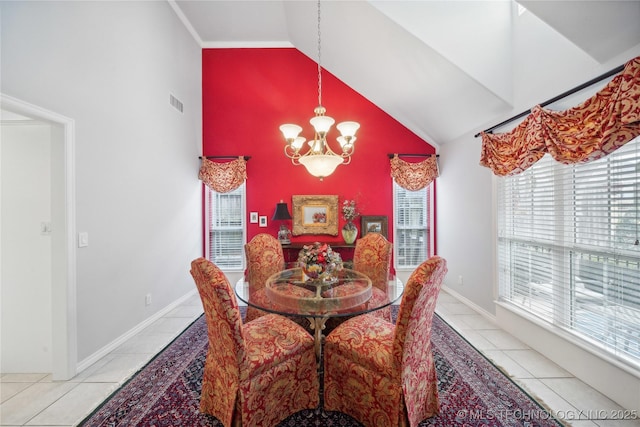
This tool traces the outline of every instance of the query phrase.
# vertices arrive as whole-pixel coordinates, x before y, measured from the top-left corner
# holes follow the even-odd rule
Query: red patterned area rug
[[[563,425],[473,347],[444,321],[435,314],[432,335],[433,349],[436,363],[441,410],[439,415],[423,421],[419,426],[460,427],[484,426],[489,427],[558,427]],[[217,419],[199,412],[199,403],[202,373],[207,349],[207,329],[204,317],[200,317],[178,337],[80,424],[87,427],[108,426],[140,426],[144,427],[193,426],[218,427],[222,425]],[[309,410],[296,413],[280,423],[278,427],[361,427],[360,423],[344,414],[319,410]],[[393,307],[394,320],[398,307]]]

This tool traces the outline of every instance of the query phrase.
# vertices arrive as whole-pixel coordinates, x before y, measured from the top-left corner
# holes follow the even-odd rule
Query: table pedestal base
[[[326,317],[313,317],[308,319],[310,324],[310,328],[314,330],[315,351],[318,363],[321,363],[322,346],[322,342],[323,336],[322,332],[325,328],[325,325],[328,318]]]

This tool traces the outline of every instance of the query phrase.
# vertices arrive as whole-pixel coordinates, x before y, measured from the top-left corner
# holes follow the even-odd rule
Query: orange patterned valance
[[[224,193],[232,191],[240,186],[247,179],[246,166],[246,160],[242,157],[228,162],[220,163],[211,161],[206,158],[202,158],[202,164],[198,176],[205,184],[218,193]]]
[[[396,153],[391,160],[391,175],[397,184],[406,189],[412,191],[416,191],[424,188],[432,182],[438,175],[437,159],[435,155],[432,155],[425,160],[417,163],[411,163],[401,160]]]
[[[608,155],[640,134],[640,56],[625,64],[624,70],[610,81],[601,91],[581,104],[565,111],[551,111],[536,105],[528,117],[510,132],[498,134],[482,133],[481,165],[491,168],[494,174],[501,176],[517,174],[527,169],[548,153],[557,161],[566,164],[592,161]]]

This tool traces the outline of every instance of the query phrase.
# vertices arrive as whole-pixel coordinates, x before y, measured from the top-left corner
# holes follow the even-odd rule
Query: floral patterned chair
[[[253,237],[245,246],[245,254],[247,262],[247,269],[246,278],[249,283],[250,297],[252,301],[259,301],[267,307],[269,303],[264,288],[267,279],[271,276],[284,268],[285,262],[282,247],[279,241],[274,237],[264,232]],[[251,306],[246,310],[245,323],[268,313]]]
[[[378,233],[369,233],[356,241],[353,260],[353,269],[366,275],[372,280],[372,295],[369,302],[379,306],[389,302],[388,293],[387,293],[392,251],[393,245],[382,235]],[[353,316],[344,316],[342,317],[335,317],[328,319],[325,325],[325,330],[328,333]],[[389,306],[382,309],[373,311],[372,314],[391,322],[391,307]]]
[[[191,262],[191,272],[200,293],[207,322],[209,345],[204,369],[200,407],[201,412],[215,416],[226,427],[233,425],[252,426],[274,426],[290,415],[302,410],[316,408],[319,404],[319,384],[313,338],[304,328],[284,317],[274,314],[267,314],[251,322],[243,324],[236,298],[224,273],[211,262],[202,257]]]
[[[324,409],[349,414],[367,427],[417,426],[421,421],[437,414],[439,409],[436,373],[430,339],[433,314],[443,279],[447,271],[446,260],[436,256],[426,261],[415,270],[407,282],[395,325],[371,314],[354,317],[339,326],[326,337],[324,348]]]
[[[356,241],[353,260],[353,269],[367,275],[372,280],[372,300],[381,301],[388,300],[387,292],[393,244],[386,239],[382,234],[376,233],[368,233],[363,237]],[[374,312],[376,316],[379,316],[391,322],[391,313],[390,306],[386,308]]]

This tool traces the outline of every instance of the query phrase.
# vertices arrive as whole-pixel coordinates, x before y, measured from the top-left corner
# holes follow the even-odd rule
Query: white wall
[[[583,369],[586,363],[578,362],[592,359],[582,349],[569,343],[563,347],[565,352],[561,360],[558,351],[558,339],[547,330],[523,320],[517,324],[503,309],[497,318],[495,299],[497,295],[495,207],[494,179],[490,170],[479,165],[481,140],[472,135],[484,129],[477,131],[442,145],[439,154],[441,176],[437,182],[437,218],[438,254],[447,259],[449,271],[443,283],[447,288],[488,316],[492,317],[506,329],[586,382],[627,408],[640,410],[640,381],[636,378],[631,382],[628,373],[604,362],[608,376],[604,379],[601,369]],[[640,45],[604,63],[599,63],[585,53],[571,51],[560,35],[552,31],[537,40],[530,40],[527,35],[539,33],[527,31],[527,25],[544,25],[534,17],[525,15],[514,29],[514,64],[527,64],[514,68],[514,95],[515,103],[511,112],[487,124],[487,128],[602,74],[640,55]],[[547,48],[552,43],[561,53],[557,56]],[[496,132],[508,131],[516,122]],[[462,286],[458,281],[460,276],[464,277]]]
[[[201,50],[166,2],[54,2],[1,2],[2,93],[75,119],[77,230],[89,233],[89,246],[77,251],[77,289],[78,361],[84,360],[195,288],[189,270],[189,262],[202,254],[201,185],[197,178],[201,145]],[[180,113],[168,104],[171,93],[184,103],[184,113]],[[152,305],[145,306],[145,294],[152,294]]]
[[[438,254],[447,259],[448,271],[444,285],[463,296],[487,312],[494,313],[493,270],[493,221],[492,184],[491,172],[487,169],[479,166],[480,142],[472,139],[443,145],[440,151],[440,177],[437,181],[437,210],[436,214],[437,228],[437,242]]]
[[[0,284],[0,321],[2,341],[0,358],[1,364],[0,371],[16,373],[52,372],[51,289],[52,249],[51,232],[41,232],[41,223],[51,223],[51,127],[46,124],[2,124],[1,128],[0,144],[1,174],[0,178],[2,202],[1,223],[2,264]]]
[[[495,266],[495,236],[493,184],[492,172],[487,168],[480,166],[481,139],[473,136],[483,128],[441,145],[439,153],[440,175],[437,181],[437,218],[438,254],[447,258],[449,271],[444,284],[488,313],[495,314],[494,297],[496,293]],[[579,51],[558,33],[551,29],[530,13],[514,17],[513,36],[513,64],[522,64],[514,68],[514,104],[512,110],[485,127],[490,127],[610,70],[640,54],[640,45],[601,64],[583,52]],[[495,131],[508,131],[516,122]],[[530,34],[536,34],[536,39],[531,39]],[[463,284],[458,284],[461,275]],[[547,49],[552,44],[555,49]]]

